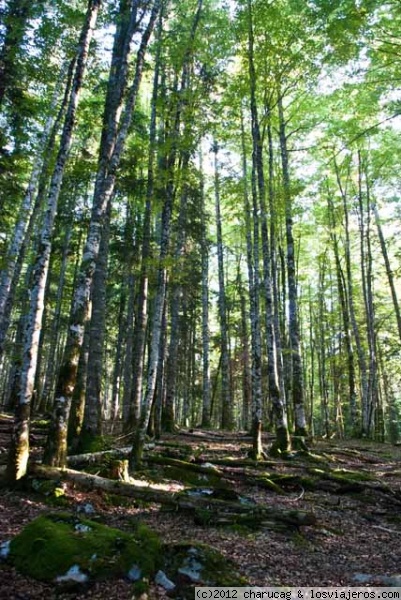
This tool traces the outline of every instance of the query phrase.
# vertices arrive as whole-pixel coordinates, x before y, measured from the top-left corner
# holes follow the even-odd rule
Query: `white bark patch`
[[[296,405],[294,411],[295,409],[295,422],[298,428],[306,428],[306,422],[305,413],[303,405]]]
[[[75,324],[77,325],[72,325],[70,326],[70,330],[72,333],[76,333],[80,335],[83,335],[84,331],[84,327],[83,325]]]

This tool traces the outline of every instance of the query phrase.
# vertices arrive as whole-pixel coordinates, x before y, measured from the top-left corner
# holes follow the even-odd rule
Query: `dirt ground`
[[[235,490],[261,505],[310,511],[316,515],[317,525],[302,527],[298,530],[281,532],[264,529],[250,531],[195,525],[192,515],[162,508],[158,505],[139,506],[134,500],[125,498],[120,506],[111,506],[101,492],[83,492],[68,483],[66,491],[69,507],[75,511],[78,504],[90,502],[107,524],[127,530],[133,518],[139,519],[158,532],[165,542],[192,540],[208,543],[234,561],[251,586],[359,586],[357,575],[370,574],[369,585],[383,585],[380,577],[400,575],[401,497],[401,447],[356,440],[350,441],[332,440],[314,442],[312,453],[324,459],[324,469],[343,470],[369,474],[373,477],[371,487],[356,489],[352,486],[321,485],[318,489],[306,489],[297,483],[286,487],[283,495],[255,486],[249,487],[236,478],[231,482]],[[101,600],[132,600],[132,584],[124,580],[99,583],[88,589],[66,595],[53,586],[32,580],[19,574],[4,561],[0,566],[0,600],[26,600],[90,598]],[[0,543],[9,540],[37,515],[52,511],[45,499],[32,491],[15,491],[2,487],[0,491]],[[191,445],[201,459],[210,463],[220,457],[246,458],[250,440],[240,434],[219,434],[197,431],[183,432],[162,439]],[[277,474],[304,475],[312,468],[322,468],[321,464],[302,457],[295,457],[290,460],[275,459],[268,471]],[[12,423],[12,419],[4,414],[0,419],[0,464],[5,464]],[[147,598],[163,599],[168,597],[163,589],[153,585]],[[34,431],[32,440],[37,449],[34,454],[39,455],[44,434]],[[172,491],[179,482],[171,482]]]

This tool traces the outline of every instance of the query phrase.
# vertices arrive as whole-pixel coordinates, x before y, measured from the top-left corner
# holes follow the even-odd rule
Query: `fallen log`
[[[271,520],[289,524],[297,527],[316,524],[315,514],[303,511],[279,509],[252,504],[222,500],[217,498],[190,495],[185,493],[174,493],[150,487],[145,487],[130,483],[112,480],[70,469],[62,469],[33,463],[30,467],[28,474],[48,479],[65,480],[70,481],[87,490],[100,490],[119,495],[130,497],[147,502],[165,505],[194,513],[198,509],[204,509],[214,512],[222,512],[238,515],[251,515],[255,521],[266,522]]]
[[[88,465],[99,464],[105,459],[115,459],[120,460],[128,456],[131,450],[130,446],[123,448],[109,450],[68,456],[67,460],[67,464],[72,467],[82,467]]]
[[[227,526],[238,525],[253,529],[269,529],[277,531],[296,530],[301,526],[308,526],[316,524],[316,519],[312,513],[302,513],[299,511],[285,511],[281,518],[277,518],[264,511],[250,511],[247,513],[240,513],[233,510],[211,509],[199,508],[195,510],[194,518],[195,524],[206,526]]]
[[[191,471],[197,473],[213,475],[221,478],[225,475],[216,467],[210,463],[199,464],[193,463],[178,459],[159,455],[149,455],[144,457],[144,462],[156,464],[162,466],[170,466]]]

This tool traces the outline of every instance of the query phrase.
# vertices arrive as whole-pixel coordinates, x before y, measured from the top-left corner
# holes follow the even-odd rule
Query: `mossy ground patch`
[[[81,571],[88,575],[89,580],[94,580],[125,576],[133,565],[138,565],[143,577],[150,577],[157,569],[160,556],[160,543],[157,535],[145,526],[139,524],[134,533],[130,534],[74,515],[66,514],[51,514],[39,517],[26,526],[24,530],[12,540],[10,548],[10,559],[16,568],[24,574],[43,581],[53,581],[58,577],[64,575],[73,565],[78,565]]]

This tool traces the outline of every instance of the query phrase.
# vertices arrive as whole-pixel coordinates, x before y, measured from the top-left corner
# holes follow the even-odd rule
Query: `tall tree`
[[[7,474],[9,481],[16,481],[25,475],[29,456],[29,430],[30,408],[37,365],[39,340],[41,330],[44,305],[44,299],[52,242],[52,237],[57,207],[63,176],[71,145],[77,107],[88,57],[89,49],[100,6],[100,0],[90,0],[77,49],[77,58],[75,72],[57,158],[51,181],[46,213],[41,232],[40,246],[34,270],[29,317],[28,316],[19,397],[8,464]]]

